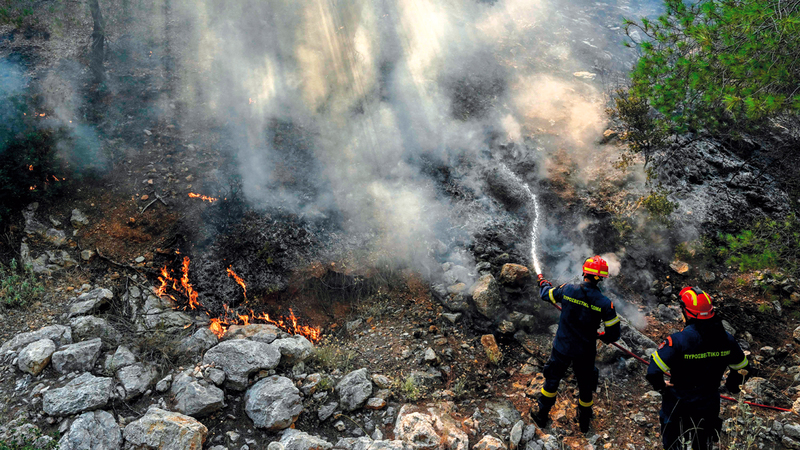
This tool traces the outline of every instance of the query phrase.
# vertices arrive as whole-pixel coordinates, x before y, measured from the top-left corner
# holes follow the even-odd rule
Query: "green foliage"
[[[0,262],[0,303],[6,307],[21,306],[25,306],[39,297],[43,294],[45,290],[43,285],[29,267],[19,267],[15,259],[12,259],[8,268]]]
[[[23,26],[35,24],[34,9],[37,3],[33,0],[0,0],[0,24],[6,24],[13,25],[18,28],[22,28]]]
[[[779,268],[782,272],[796,276],[800,275],[800,225],[800,221],[794,213],[783,220],[764,219],[755,223],[748,229],[743,230],[735,234],[727,234],[722,236],[723,244],[719,249],[719,255],[725,259],[728,265],[737,266],[741,272],[771,268]]]
[[[416,379],[413,375],[407,375],[399,385],[399,390],[402,397],[409,401],[415,401],[420,398],[421,392]]]
[[[642,204],[649,213],[651,217],[662,222],[667,222],[669,215],[673,213],[677,207],[677,203],[671,202],[667,196],[669,192],[663,187],[659,186],[648,195],[642,199]]]
[[[47,445],[43,447],[37,446],[32,443],[27,442],[22,444],[11,442],[0,441],[0,450],[54,450],[58,448],[58,441],[50,441]]]
[[[625,21],[625,29],[632,42],[625,45],[638,47],[642,54],[632,73],[631,95],[636,99],[643,99],[662,115],[658,123],[673,134],[704,129],[712,131],[723,130],[734,125],[757,125],[760,119],[785,112],[800,113],[800,64],[800,10],[796,2],[780,0],[702,0],[686,3],[682,0],[664,0],[666,12],[656,20]],[[644,40],[631,37],[634,31],[645,34]]]
[[[311,357],[311,362],[317,364],[317,366],[326,371],[332,371],[338,369],[344,372],[349,372],[357,355],[356,351],[348,348],[345,344],[340,342],[334,337],[327,339],[315,347],[314,351]]]
[[[758,311],[761,313],[768,313],[772,312],[773,308],[773,306],[767,303],[763,303],[758,305]]]
[[[657,119],[646,99],[631,92],[620,89],[616,91],[614,108],[610,111],[622,122],[623,132],[619,138],[628,144],[626,150],[622,152],[619,159],[615,164],[616,168],[624,170],[633,163],[633,154],[642,154],[645,158],[645,168],[649,163],[654,151],[663,143],[666,135],[664,127]]]

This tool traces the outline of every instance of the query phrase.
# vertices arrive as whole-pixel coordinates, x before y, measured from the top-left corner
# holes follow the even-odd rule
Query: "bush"
[[[725,259],[728,265],[735,266],[742,272],[772,268],[779,268],[782,272],[790,274],[796,277],[800,275],[800,228],[800,222],[794,213],[783,220],[764,219],[756,222],[748,229],[743,230],[735,234],[727,234],[722,236],[723,244],[718,250],[719,255]]]
[[[36,299],[43,294],[45,290],[43,285],[29,267],[19,267],[16,261],[13,258],[8,268],[0,262],[0,302],[7,307],[18,306],[25,306]]]
[[[662,187],[660,185],[647,196],[642,198],[642,204],[649,213],[651,217],[662,222],[667,222],[669,215],[673,213],[677,207],[677,203],[672,202],[667,198],[668,191]]]
[[[800,112],[800,65],[796,64],[800,57],[800,12],[796,2],[776,0],[702,0],[686,3],[682,0],[664,0],[666,12],[655,21],[644,18],[639,22],[625,20],[625,31],[632,41],[626,45],[639,47],[642,54],[632,73],[632,96],[644,100],[662,114],[659,123],[674,133],[705,129],[711,131],[728,129],[735,125],[755,125],[761,119],[778,114]]]

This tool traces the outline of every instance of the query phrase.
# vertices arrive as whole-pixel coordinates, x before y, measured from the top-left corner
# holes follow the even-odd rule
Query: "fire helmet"
[[[683,308],[689,318],[698,319],[709,319],[713,317],[715,313],[710,296],[699,288],[689,286],[684,288],[680,292],[680,296]]]
[[[586,259],[583,265],[583,275],[595,276],[599,277],[608,278],[609,274],[609,268],[607,262],[597,255]]]

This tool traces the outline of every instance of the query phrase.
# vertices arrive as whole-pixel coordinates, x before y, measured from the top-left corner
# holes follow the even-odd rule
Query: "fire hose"
[[[649,366],[650,362],[626,349],[614,341],[610,344],[642,363]],[[742,403],[748,404],[748,405],[760,408],[774,410],[784,412],[794,412],[790,409],[782,408],[768,405],[760,404],[748,401],[742,400]],[[734,402],[739,403],[739,401],[732,397],[720,394],[720,398]],[[560,311],[562,310],[561,306],[554,303],[550,303]],[[664,373],[669,377],[672,377],[668,371]]]

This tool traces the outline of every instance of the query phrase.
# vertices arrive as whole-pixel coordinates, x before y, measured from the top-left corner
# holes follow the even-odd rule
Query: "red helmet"
[[[592,275],[601,277],[606,278],[609,276],[609,268],[607,262],[599,256],[596,256],[586,259],[583,265],[583,275]]]
[[[699,288],[690,286],[684,288],[680,291],[680,295],[682,303],[688,317],[696,319],[709,319],[715,316],[714,310],[710,296]]]

